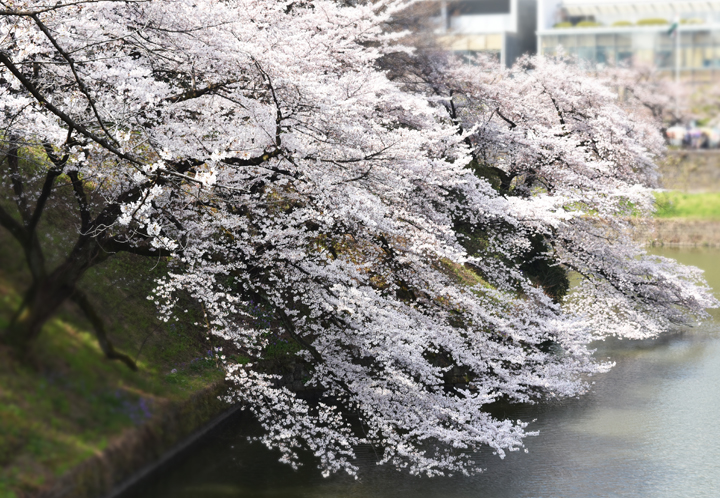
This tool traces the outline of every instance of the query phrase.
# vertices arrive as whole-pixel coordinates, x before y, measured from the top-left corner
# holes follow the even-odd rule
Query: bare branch
[[[210,84],[203,88],[190,90],[181,94],[166,98],[168,102],[174,103],[181,102],[197,98],[237,82],[239,80],[230,80],[223,82]]]
[[[513,129],[517,127],[517,126],[518,125],[508,118],[504,116],[498,107],[496,110],[496,112],[500,118],[510,125],[510,129]]]
[[[132,244],[128,241],[123,241],[116,238],[113,238],[102,244],[102,249],[107,252],[111,253],[124,252],[140,256],[159,258],[171,256],[171,252],[161,248],[154,248],[149,244],[149,240],[142,244]]]

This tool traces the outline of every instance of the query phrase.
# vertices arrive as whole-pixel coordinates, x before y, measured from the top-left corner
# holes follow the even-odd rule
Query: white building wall
[[[537,0],[510,0],[508,14],[478,14],[452,15],[453,10],[451,1],[442,2],[440,10],[444,19],[438,19],[438,33],[440,42],[451,50],[462,51],[498,51],[502,63],[507,65],[512,64],[517,57],[527,52],[536,52],[535,32],[537,5]],[[499,43],[486,43],[482,40],[499,40]]]
[[[720,0],[640,0],[622,3],[616,0],[538,0],[538,19],[537,23],[538,51],[551,54],[556,52],[556,47],[562,45],[566,54],[574,55],[599,69],[608,65],[627,64],[640,66],[651,65],[670,77],[676,77],[683,81],[698,84],[707,84],[720,80]],[[590,24],[562,27],[555,27],[558,21],[578,21],[597,21],[597,26]],[[668,33],[671,24],[675,19],[679,19],[681,23],[672,37]]]

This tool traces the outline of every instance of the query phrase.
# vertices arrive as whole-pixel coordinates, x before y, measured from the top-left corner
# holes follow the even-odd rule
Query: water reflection
[[[608,373],[597,377],[593,392],[579,399],[518,408],[512,417],[538,421],[530,426],[541,434],[527,441],[528,453],[511,453],[503,462],[489,453],[478,457],[486,471],[479,476],[432,479],[414,478],[374,464],[375,456],[369,448],[360,448],[362,479],[357,481],[341,476],[323,480],[310,461],[297,473],[277,463],[277,454],[245,439],[258,432],[255,424],[241,412],[150,477],[126,492],[122,498],[318,497],[421,497],[484,498],[549,497],[717,497],[720,493],[720,347],[717,320],[720,316],[715,310],[713,322],[652,341],[607,341],[598,345],[597,355],[612,357],[618,364]],[[705,269],[708,280],[715,289],[720,289],[720,252],[714,250],[658,249],[652,251]]]

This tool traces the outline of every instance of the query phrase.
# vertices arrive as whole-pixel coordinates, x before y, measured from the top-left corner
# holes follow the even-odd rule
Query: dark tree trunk
[[[87,196],[82,181],[74,170],[68,173],[80,211],[80,236],[64,262],[48,273],[38,233],[38,224],[54,188],[56,179],[62,174],[69,156],[57,156],[50,145],[44,144],[45,152],[52,165],[47,171],[41,190],[37,192],[34,207],[28,203],[28,190],[24,184],[19,155],[18,138],[11,133],[7,152],[4,157],[0,157],[0,163],[7,159],[7,171],[0,170],[0,174],[10,178],[20,221],[13,216],[0,205],[0,227],[6,228],[22,246],[33,283],[25,294],[22,302],[5,330],[0,330],[0,341],[17,351],[21,357],[25,357],[41,333],[42,327],[58,310],[63,303],[69,299],[77,304],[89,320],[96,334],[101,348],[108,358],[122,361],[132,369],[136,369],[135,363],[131,358],[115,349],[107,337],[102,320],[85,295],[75,285],[89,268],[107,259],[112,253],[123,250],[142,253],[142,249],[109,239],[103,233],[93,234],[94,227],[109,227],[119,215],[122,202],[138,198],[143,190],[136,187],[125,193],[117,202],[106,206],[93,222]],[[65,146],[70,146],[73,129],[69,129]],[[155,251],[151,256],[157,257],[161,254]]]
[[[2,337],[2,342],[13,348],[21,358],[27,357],[34,343],[38,338],[44,325],[68,299],[77,304],[90,322],[94,330],[101,349],[108,359],[121,361],[133,370],[138,370],[135,361],[127,355],[117,350],[107,336],[102,319],[93,307],[86,295],[74,286],[82,272],[74,278],[69,280],[46,279],[32,285],[26,293],[22,302]]]
[[[63,303],[74,293],[74,284],[54,282],[50,279],[44,279],[33,284],[26,293],[20,306],[12,318],[4,335],[3,342],[15,349],[23,356],[27,354],[32,344],[39,336],[43,326],[58,310]]]

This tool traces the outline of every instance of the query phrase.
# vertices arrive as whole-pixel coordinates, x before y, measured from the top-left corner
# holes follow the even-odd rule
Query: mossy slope
[[[108,335],[118,348],[137,360],[139,371],[134,373],[121,363],[107,360],[102,353],[88,323],[73,305],[68,304],[59,315],[48,322],[27,360],[19,361],[8,349],[0,347],[0,489],[1,498],[34,496],[46,489],[61,476],[84,461],[98,456],[116,440],[134,428],[150,424],[171,406],[178,406],[195,394],[219,382],[224,377],[211,354],[212,347],[201,328],[193,325],[197,311],[189,306],[188,321],[164,324],[155,318],[155,305],[146,299],[155,278],[164,271],[163,261],[149,261],[128,256],[117,256],[87,273],[81,284],[106,322]],[[0,327],[6,324],[20,300],[20,293],[26,284],[19,250],[5,234],[0,233]]]

